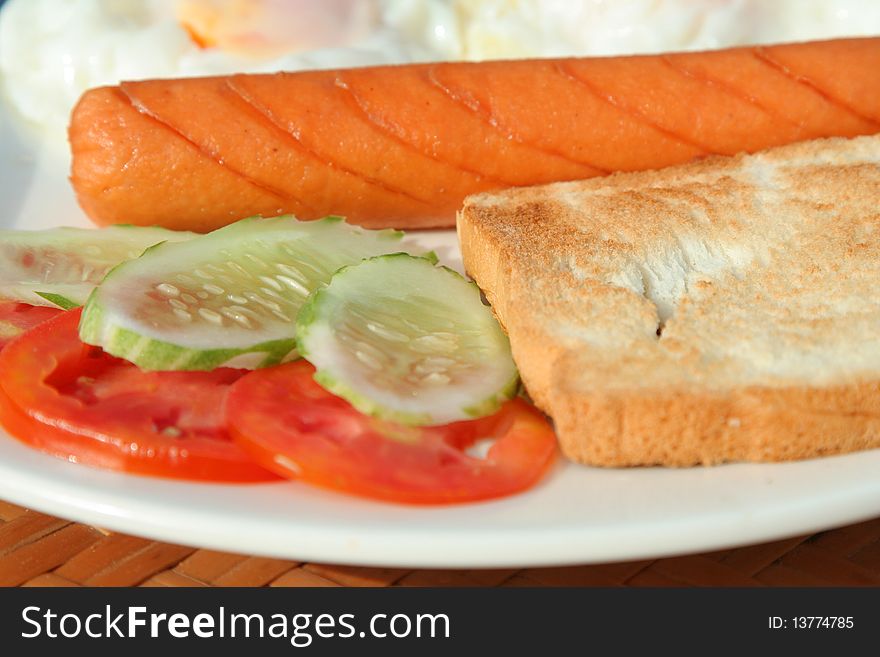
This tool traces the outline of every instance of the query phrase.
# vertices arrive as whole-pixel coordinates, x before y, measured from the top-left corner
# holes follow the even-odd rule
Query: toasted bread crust
[[[847,140],[817,140],[734,158],[715,158],[669,169],[469,197],[458,217],[458,230],[466,269],[483,290],[507,332],[526,387],[536,404],[553,418],[563,452],[574,461],[603,466],[715,464],[730,461],[784,461],[880,447],[880,194],[880,136]]]

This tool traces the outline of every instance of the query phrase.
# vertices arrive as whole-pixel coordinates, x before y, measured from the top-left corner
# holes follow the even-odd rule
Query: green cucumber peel
[[[508,339],[487,306],[482,303],[478,287],[447,267],[435,265],[431,259],[399,253],[374,257],[336,272],[328,285],[314,292],[297,317],[297,344],[300,354],[316,367],[315,380],[325,389],[345,399],[364,414],[406,425],[440,424],[492,414],[503,402],[517,394],[519,377],[511,355]]]
[[[81,304],[76,302],[61,295],[52,293],[35,291],[35,294],[56,306],[64,310],[69,310],[80,306]]]
[[[37,305],[54,306],[69,309],[83,304],[93,289],[113,267],[124,261],[138,257],[147,248],[161,241],[184,241],[195,237],[194,233],[173,231],[155,227],[113,226],[99,229],[88,229],[65,227],[36,231],[14,230],[0,230],[0,298]]]
[[[401,231],[371,231],[345,223],[340,216],[305,223],[289,216],[269,218],[251,217],[183,243],[158,244],[146,250],[140,258],[123,263],[110,271],[86,302],[80,324],[80,339],[148,370],[208,370],[223,366],[251,369],[273,365],[297,358],[295,317],[310,293],[328,282],[335,271],[364,258],[399,250]]]

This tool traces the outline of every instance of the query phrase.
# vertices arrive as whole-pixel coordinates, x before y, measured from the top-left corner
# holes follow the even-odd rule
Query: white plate
[[[414,508],[364,501],[294,483],[250,485],[212,485],[180,483],[103,472],[59,461],[28,449],[0,432],[0,497],[39,510],[107,528],[173,542],[251,554],[338,563],[420,567],[492,567],[566,564],[635,559],[748,544],[846,524],[880,514],[880,450],[819,460],[781,465],[734,465],[705,469],[671,470],[654,469],[604,470],[562,464],[536,490],[501,501],[443,508]],[[64,151],[56,144],[56,152],[35,155],[25,135],[0,114],[0,226],[27,228],[87,224],[67,183]],[[422,237],[446,258],[458,258],[454,234],[450,231]]]

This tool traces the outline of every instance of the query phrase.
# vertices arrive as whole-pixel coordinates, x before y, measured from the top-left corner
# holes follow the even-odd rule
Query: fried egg
[[[335,0],[8,0],[0,13],[0,78],[5,96],[27,121],[57,132],[65,127],[74,103],[87,88],[137,79],[356,66],[430,59],[434,53],[382,24],[378,2]]]
[[[72,106],[86,88],[132,79],[340,67],[436,60],[459,60],[576,55],[612,55],[715,48],[737,45],[880,33],[880,4],[872,0],[573,0],[8,0],[0,12],[0,81],[7,100],[30,122],[57,132],[65,127]]]

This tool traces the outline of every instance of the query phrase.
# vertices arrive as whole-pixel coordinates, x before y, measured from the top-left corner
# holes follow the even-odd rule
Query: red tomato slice
[[[63,312],[60,308],[38,306],[16,302],[0,302],[0,351],[13,339],[22,333]]]
[[[549,424],[539,412],[523,400],[508,401],[497,414],[485,418],[433,427],[405,427],[366,417],[342,399],[322,389],[313,379],[314,367],[302,361],[249,373],[233,385],[227,401],[227,424],[233,437],[249,450],[260,464],[282,475],[350,493],[399,502],[427,504],[474,501],[508,495],[529,488],[541,478],[557,455],[556,439]],[[496,439],[485,458],[472,457],[465,450],[482,438]]]
[[[79,308],[44,322],[11,342],[0,354],[0,421],[8,431],[22,441],[71,461],[140,474],[176,478],[224,481],[264,481],[277,477],[254,463],[226,432],[223,407],[228,388],[245,373],[239,370],[220,369],[209,372],[144,372],[131,364],[85,344],[78,339]]]

